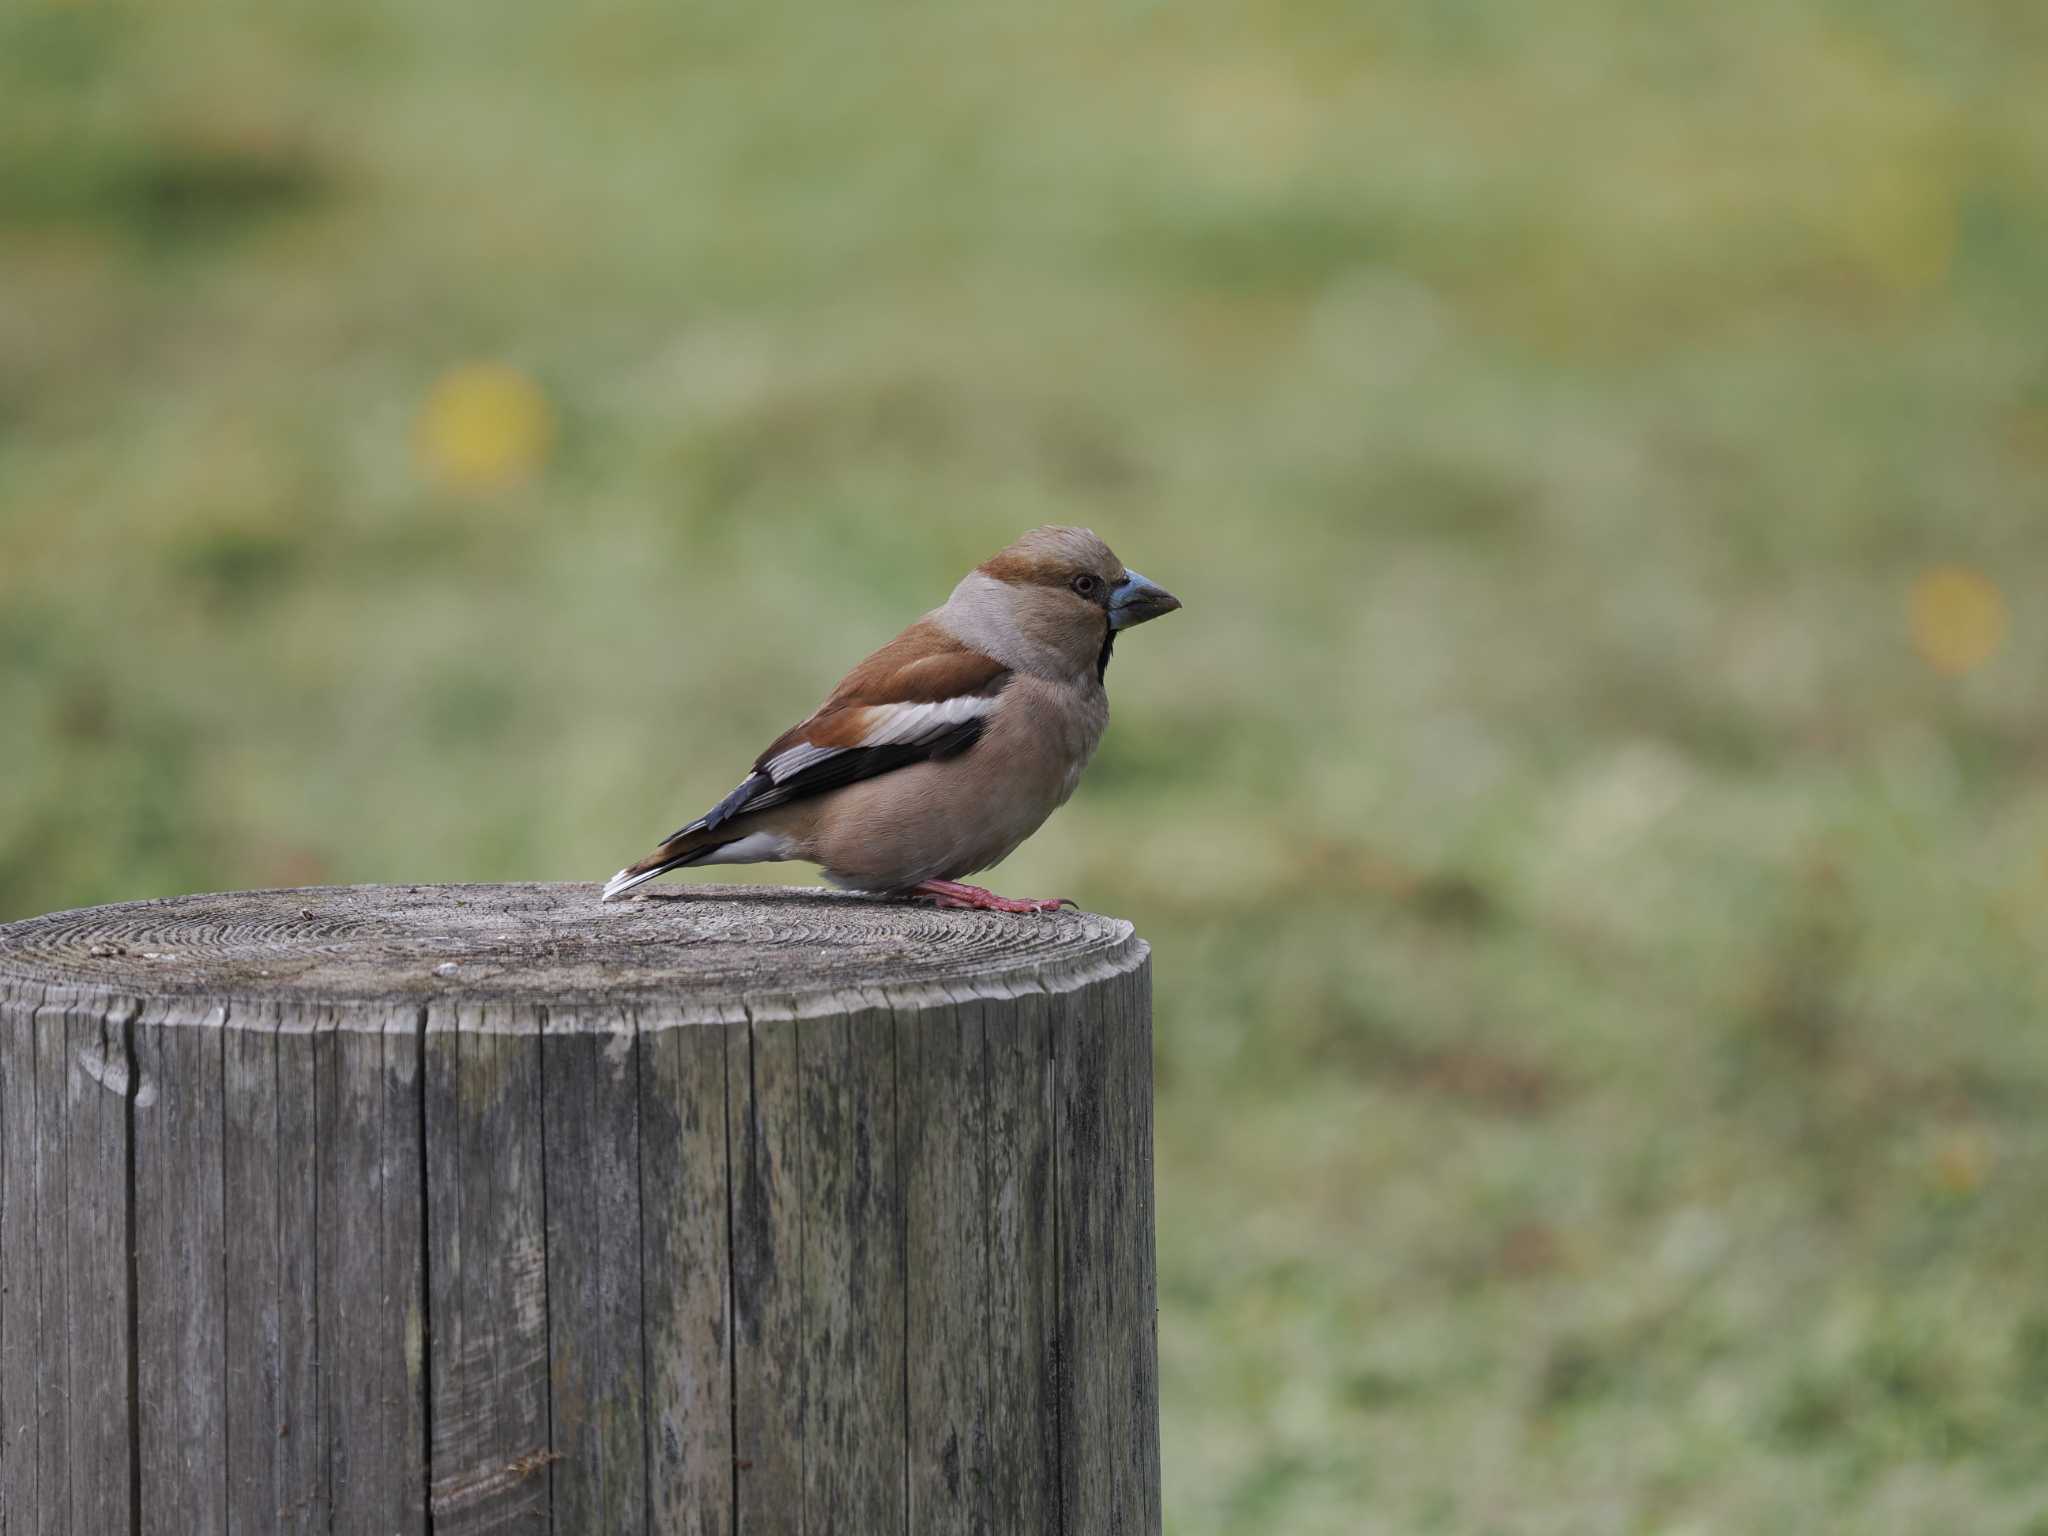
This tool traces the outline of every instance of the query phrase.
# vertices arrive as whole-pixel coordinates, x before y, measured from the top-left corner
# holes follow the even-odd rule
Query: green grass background
[[[1081,793],[996,881],[1129,915],[1156,947],[1162,1385],[1168,1530],[1178,1533],[2048,1532],[2048,752],[2040,602],[2048,567],[2048,13],[2034,0],[1747,0],[1687,9],[1598,0],[1099,4],[214,4],[19,3],[0,17],[0,913],[279,882],[600,878],[707,803],[847,666],[1026,526],[1083,522],[1187,604],[1119,649],[1112,729]],[[418,421],[437,379],[480,361],[519,370],[553,413],[546,463],[504,490],[464,493],[421,471]],[[1988,574],[2012,617],[1998,653],[1961,677],[1928,666],[1907,624],[1912,582],[1945,562]]]

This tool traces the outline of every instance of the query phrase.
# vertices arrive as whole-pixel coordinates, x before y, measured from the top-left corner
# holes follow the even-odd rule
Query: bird
[[[813,714],[768,744],[737,788],[606,882],[601,899],[612,902],[674,869],[724,864],[808,860],[839,888],[1001,913],[1051,913],[1071,901],[1008,898],[963,881],[1008,856],[1072,795],[1108,724],[1105,676],[1120,633],[1182,607],[1169,591],[1124,566],[1103,540],[1086,528],[1050,525],[1027,532],[962,578],[947,599],[847,673]]]

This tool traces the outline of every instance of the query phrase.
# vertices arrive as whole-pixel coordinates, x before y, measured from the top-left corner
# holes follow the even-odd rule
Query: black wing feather
[[[669,836],[666,844],[697,830],[711,830],[740,815],[767,810],[920,762],[952,758],[970,749],[982,736],[987,717],[976,717],[945,729],[920,742],[845,749],[817,760],[779,784],[766,773],[756,770],[704,816]]]

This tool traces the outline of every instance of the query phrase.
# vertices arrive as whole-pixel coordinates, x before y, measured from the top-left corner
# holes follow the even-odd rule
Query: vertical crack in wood
[[[539,1225],[541,1238],[540,1277],[542,1297],[542,1367],[548,1453],[543,1471],[547,1480],[548,1502],[547,1530],[555,1532],[555,1463],[556,1459],[551,1277],[548,1208],[547,1103],[546,1044],[549,1010],[543,1006],[536,1008],[536,1095],[534,1120],[537,1126],[540,1197]]]
[[[649,1354],[646,1267],[647,1228],[644,1167],[644,1148],[648,1132],[644,1112],[643,1043],[638,1009],[626,1014],[631,1026],[632,1092],[635,1164],[633,1209],[635,1218],[641,1384],[641,1413],[643,1484],[643,1530],[652,1526],[655,1516],[653,1464],[656,1451],[654,1374]]]
[[[394,1128],[391,1122],[392,1043],[389,1034],[379,1029],[375,1059],[377,1075],[377,1120],[379,1135],[377,1159],[377,1274],[379,1287],[388,1285],[391,1271],[391,1258],[388,1242],[391,1225],[389,1208],[393,1197],[391,1170],[384,1149],[391,1147]],[[396,1437],[382,1432],[388,1430],[393,1407],[387,1397],[378,1403],[379,1433],[378,1440],[380,1452],[392,1444]]]
[[[62,1270],[61,1301],[66,1342],[63,1373],[65,1454],[65,1517],[67,1523],[76,1507],[75,1477],[72,1466],[75,1437],[69,1409],[78,1394],[75,1372],[76,1339],[70,1325],[77,1297],[72,1266],[72,1234],[67,1225],[60,1240]],[[62,1200],[59,1209],[68,1212],[73,1198],[70,1126],[65,1124],[63,1139],[64,1150],[61,1168]],[[70,1048],[68,1024],[60,1011],[58,1060],[68,1073]],[[134,1169],[133,1136],[129,1137],[127,1151],[128,1167]],[[132,1130],[132,1104],[126,1105],[128,1126]],[[131,1435],[131,1458],[136,1456],[137,1437]],[[61,1110],[67,1119],[71,1111],[68,1097]],[[135,1293],[131,1273],[130,1301],[133,1308]],[[131,1372],[134,1368],[135,1353],[131,1347],[129,1359]],[[105,1037],[105,1018],[101,1022],[102,1042]],[[131,1523],[135,1520],[131,1504]]]
[[[7,1179],[7,1108],[4,1093],[4,1077],[0,1077],[0,1233],[6,1232],[9,1191]],[[5,1536],[7,1516],[4,1481],[10,1448],[8,1426],[0,1417],[0,1536]],[[6,1402],[5,1384],[9,1359],[6,1349],[6,1316],[4,1273],[0,1273],[0,1405]],[[0,1028],[13,1029],[4,1006],[0,1006]]]
[[[904,1156],[901,1042],[905,1026],[901,1013],[891,1007],[892,1084],[892,1112],[900,1278],[902,1289],[902,1450],[903,1516],[906,1535],[914,1529],[911,1496],[911,1464],[912,1456],[910,1291],[911,1287],[908,1244],[911,1169]],[[919,1030],[919,1076],[922,1067],[921,1034]],[[917,1030],[915,1022],[907,1027]]]
[[[7,1109],[4,1094],[4,1077],[0,1077],[0,1233],[6,1232],[9,1189],[7,1178]],[[9,1359],[6,1349],[6,1316],[4,1273],[0,1273],[0,1405],[6,1401],[5,1383]],[[10,1447],[8,1429],[4,1419],[0,1417],[0,1480],[5,1478]],[[5,1489],[4,1481],[0,1481],[0,1536],[5,1536],[7,1513],[4,1501]],[[0,1028],[13,1028],[4,1007],[0,1007]]]
[[[66,1149],[63,1170],[64,1210],[68,1219],[62,1241],[64,1252],[63,1304],[67,1342],[65,1362],[65,1507],[67,1520],[75,1516],[78,1502],[76,1460],[77,1432],[71,1406],[84,1394],[78,1379],[78,1335],[73,1323],[80,1304],[78,1275],[73,1263],[74,1233],[71,1229],[71,1208],[76,1199],[69,1118],[75,1101],[67,1095],[65,1106]],[[75,1069],[68,1021],[60,1013],[60,1039],[58,1059],[67,1077]],[[94,1134],[97,1143],[99,1123],[105,1112],[103,1101],[97,1097],[90,1101],[93,1106]],[[124,1123],[132,1129],[132,1102],[124,1098]],[[101,1047],[104,1052],[108,1019],[103,1015],[99,1024]],[[125,1155],[133,1162],[133,1142],[130,1136]],[[135,1519],[131,1504],[131,1523]]]
[[[47,1142],[41,1110],[38,1028],[41,1009],[47,1001],[47,988],[43,998],[28,1009],[28,1070],[33,1141],[36,1152],[29,1179],[29,1223],[40,1251],[44,1242],[41,1221],[41,1198],[47,1163]],[[46,1364],[40,1346],[48,1327],[43,1284],[43,1264],[37,1261],[32,1271],[35,1325],[38,1333],[38,1353],[30,1402],[35,1409],[23,1433],[34,1430],[35,1442],[31,1463],[31,1509],[38,1520],[43,1506],[41,1484],[42,1459],[40,1406]],[[128,1202],[127,1253],[133,1254],[132,1199]],[[134,1381],[129,1382],[130,1446],[134,1446],[133,1425]],[[131,1454],[131,1486],[140,1471]],[[131,1163],[127,1185],[132,1196],[133,1182]],[[132,1360],[133,1315],[129,1317]],[[131,1306],[133,1296],[131,1267]]]
[[[29,1220],[40,1250],[45,1239],[41,1226],[41,1197],[46,1165],[46,1135],[41,1112],[38,1021],[49,992],[45,988],[44,996],[28,1010],[28,1071],[34,1144],[37,1150],[29,1183]],[[31,1509],[39,1521],[42,1507],[41,1475],[42,1465],[40,1404],[45,1367],[39,1348],[31,1401],[38,1411],[31,1416],[36,1440],[31,1466],[32,1480]],[[43,1265],[38,1261],[33,1269],[35,1318],[38,1334],[46,1334],[48,1317],[43,1290]],[[131,1508],[134,1483],[139,1481],[139,1462],[134,1454],[135,1380],[131,1374],[129,1388]],[[130,1197],[127,1204],[126,1251],[133,1261],[133,1161],[128,1168],[127,1186]],[[130,1359],[133,1359],[134,1326],[133,1303],[133,1267],[130,1263]]]
[[[810,1449],[808,1432],[810,1393],[808,1336],[810,1323],[805,1302],[808,1290],[807,1245],[808,1220],[805,1121],[802,1018],[793,1020],[793,1079],[796,1086],[793,1101],[796,1124],[795,1185],[799,1215],[796,1308],[798,1322],[797,1339],[798,1412],[799,1536],[806,1536],[810,1529],[808,1501]]]
[[[130,1536],[141,1536],[141,1451],[139,1429],[140,1414],[138,1257],[136,1236],[137,1176],[135,1111],[139,1072],[135,1048],[136,1011],[129,1012],[122,1025],[122,1045],[126,1075],[123,1094],[124,1136],[124,1252],[126,1268],[126,1430],[127,1434]]]
[[[220,1246],[214,1256],[221,1277],[218,1293],[220,1299],[219,1378],[221,1386],[221,1507],[224,1517],[233,1483],[233,1393],[228,1371],[226,1220],[229,1209],[227,1181],[228,1149],[226,1060],[229,1048],[229,1005],[222,1004],[216,1040],[221,1143],[218,1148],[218,1198],[222,1221]],[[134,1092],[131,1070],[129,1092]]]
[[[7,1178],[7,1157],[8,1133],[4,1075],[0,1075],[0,1235],[6,1232],[10,1189]],[[0,1536],[6,1536],[8,1515],[5,1501],[5,1480],[10,1449],[9,1426],[0,1416]],[[0,1406],[6,1402],[5,1384],[9,1358],[6,1347],[6,1321],[8,1310],[5,1301],[5,1272],[0,1270]],[[0,1005],[0,1028],[14,1029],[5,1007]]]
[[[323,1238],[330,1253],[333,1243],[322,1224],[321,1191],[326,1181],[328,1159],[332,1156],[327,1135],[334,1121],[326,1100],[327,1087],[323,1082],[321,1039],[325,1032],[330,1053],[338,1048],[334,1043],[331,1017],[315,1016],[308,1045],[311,1051],[312,1117],[314,1132],[313,1174],[313,1283],[314,1393],[318,1405],[322,1491],[329,1532],[332,1533],[334,1502],[333,1469],[335,1430],[329,1378],[323,1366],[322,1339],[327,1320],[323,1309],[326,1299],[321,1287]],[[431,1510],[431,1483],[426,1497]],[[332,1062],[326,1075],[332,1077]]]
[[[423,1005],[416,1010],[414,1035],[417,1135],[419,1282],[422,1430],[421,1490],[423,1525],[426,1536],[433,1536],[435,1521],[433,1502],[433,1448],[434,1404],[432,1286],[432,1251],[429,1228],[427,1090],[428,1086],[426,1043],[428,1009]]]
[[[285,1142],[283,1123],[283,1011],[272,1020],[271,1051],[272,1072],[270,1106],[272,1123],[270,1141],[280,1167],[273,1210],[276,1250],[278,1257],[276,1299],[279,1341],[277,1362],[278,1392],[275,1408],[281,1420],[280,1435],[290,1416],[286,1378],[284,1335],[289,1296],[287,1246],[285,1235],[285,1209],[288,1197],[283,1169]],[[274,1461],[270,1501],[274,1510],[283,1511],[290,1478],[281,1460]],[[225,1123],[226,1107],[224,1099],[223,1114]]]
[[[997,1360],[998,1338],[994,1300],[994,1251],[997,1240],[997,1219],[993,1190],[993,1133],[994,1107],[990,1060],[989,1021],[992,1012],[985,1003],[977,1005],[981,1020],[981,1224],[984,1291],[982,1318],[984,1357],[984,1385],[981,1422],[983,1435],[992,1435],[996,1391],[1000,1377]],[[994,1521],[996,1492],[991,1445],[983,1456],[983,1475],[987,1483],[989,1520]]]
[[[391,1048],[388,1036],[380,1032],[375,1038],[374,1066],[376,1075],[375,1121],[377,1130],[377,1145],[375,1166],[376,1272],[379,1287],[389,1282],[390,1265],[387,1237],[389,1231],[390,1171],[385,1150],[390,1146],[393,1128],[390,1121],[392,1063],[389,1056]],[[389,1442],[382,1432],[387,1427],[389,1406],[380,1396],[374,1416],[378,1431],[377,1443],[381,1453]],[[352,1492],[356,1480],[357,1466],[353,1459],[348,1462]]]
[[[1051,1384],[1054,1409],[1057,1529],[1064,1536],[1069,1530],[1066,1505],[1066,1477],[1067,1457],[1064,1388],[1064,1376],[1067,1369],[1065,1327],[1066,1264],[1061,1191],[1063,1187],[1061,1104],[1058,1043],[1058,1012],[1049,994],[1043,1011],[1046,1031],[1045,1064],[1051,1139],[1051,1200],[1053,1216],[1053,1379]]]
[[[1120,1212],[1115,1197],[1119,1181],[1125,1174],[1119,1154],[1116,1122],[1126,1121],[1125,1106],[1117,1104],[1109,1052],[1128,1052],[1128,1040],[1121,1035],[1117,1004],[1122,995],[1123,978],[1104,983],[1096,993],[1100,1003],[1096,1027],[1103,1044],[1102,1105],[1097,1111],[1106,1177],[1097,1202],[1101,1284],[1100,1320],[1106,1338],[1098,1351],[1102,1376],[1102,1398],[1112,1430],[1116,1424],[1115,1358],[1124,1341],[1114,1322],[1117,1315],[1116,1272],[1112,1234],[1119,1228],[1119,1214],[1128,1219],[1127,1212]],[[1121,1526],[1124,1509],[1113,1468],[1122,1463],[1127,1447],[1116,1445],[1109,1480],[1112,1530]]]
[[[721,1075],[724,1092],[724,1113],[726,1216],[726,1351],[728,1367],[729,1459],[731,1498],[727,1513],[727,1531],[737,1536],[738,1522],[739,1445],[738,1414],[738,1286],[735,1235],[735,1213],[737,1174],[733,1157],[732,1126],[732,1095],[730,1049],[732,1033],[729,1025],[721,1024]],[[749,1025],[749,1079],[751,1083],[751,1029]]]
[[[0,1235],[7,1231],[7,1213],[14,1188],[8,1183],[7,1162],[8,1133],[4,1075],[0,1075]],[[9,1358],[6,1347],[6,1321],[8,1310],[5,1301],[5,1274],[0,1270],[0,1406],[6,1402],[5,1381]],[[0,1418],[0,1500],[4,1500],[8,1460],[13,1448],[8,1424]],[[0,1501],[0,1536],[6,1536],[8,1515],[6,1504]],[[4,1007],[0,1007],[0,1026],[12,1030],[14,1026]],[[28,1014],[32,1026],[35,1013],[32,1007]]]

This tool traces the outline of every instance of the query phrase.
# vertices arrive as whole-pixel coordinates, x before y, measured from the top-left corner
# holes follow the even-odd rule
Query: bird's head
[[[1106,668],[1117,633],[1181,607],[1174,595],[1126,567],[1090,529],[1050,525],[1030,531],[978,567],[956,590],[947,610],[973,628],[976,638],[1007,663],[1034,671],[1075,673],[1093,666],[1099,676]]]

